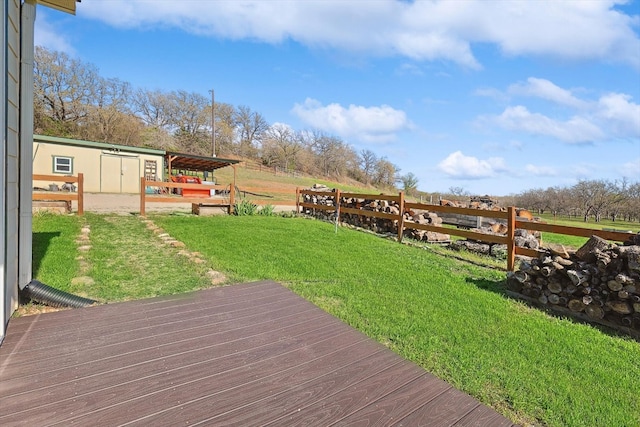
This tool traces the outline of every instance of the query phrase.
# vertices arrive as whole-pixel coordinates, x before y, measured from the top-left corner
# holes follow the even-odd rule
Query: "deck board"
[[[0,425],[172,425],[318,425],[412,425],[511,426],[511,422],[496,412],[404,359],[275,282],[266,281],[204,290],[185,295],[126,302],[11,319],[0,353]]]

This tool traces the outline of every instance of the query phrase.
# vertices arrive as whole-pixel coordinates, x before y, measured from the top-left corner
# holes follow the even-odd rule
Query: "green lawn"
[[[601,230],[604,229],[610,229],[620,231],[627,231],[640,232],[640,223],[634,222],[603,220],[597,223],[592,220],[585,222],[580,218],[571,218],[562,216],[554,217],[548,213],[541,216],[543,221],[550,224],[586,228]],[[568,247],[577,248],[581,247],[588,239],[583,237],[572,236],[543,232],[542,239],[543,244],[553,243],[556,244],[562,244]]]
[[[640,343],[605,333],[597,328],[550,316],[502,294],[505,271],[459,260],[456,253],[421,249],[346,228],[335,229],[331,224],[302,218],[201,216],[153,216],[154,221],[174,237],[184,242],[190,250],[200,252],[209,266],[223,272],[234,282],[268,279],[276,280],[402,355],[523,425],[578,426],[640,426],[640,401],[638,391],[640,376]],[[98,286],[85,290],[87,295],[101,300],[139,298],[157,294],[159,290],[150,285],[136,282],[143,274],[163,278],[162,292],[179,292],[204,286],[197,278],[202,271],[190,264],[182,264],[179,256],[165,247],[158,247],[156,238],[136,216],[119,218],[88,215],[84,218],[91,225],[94,248],[89,253]],[[78,226],[75,217],[34,222],[34,231]],[[52,246],[48,247],[37,274],[44,274]],[[151,257],[164,252],[162,260]]]

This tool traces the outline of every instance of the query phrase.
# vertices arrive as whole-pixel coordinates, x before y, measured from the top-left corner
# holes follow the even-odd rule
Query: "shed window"
[[[73,174],[73,157],[53,156],[53,172],[56,173]]]

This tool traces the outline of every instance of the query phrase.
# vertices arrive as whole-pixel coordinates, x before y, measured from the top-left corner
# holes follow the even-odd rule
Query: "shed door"
[[[126,193],[139,193],[140,183],[140,161],[138,158],[124,157],[121,160],[121,192]]]
[[[117,156],[101,155],[101,177],[100,184],[101,192],[112,193],[139,193],[140,169],[140,162],[138,158],[132,157],[123,157]]]

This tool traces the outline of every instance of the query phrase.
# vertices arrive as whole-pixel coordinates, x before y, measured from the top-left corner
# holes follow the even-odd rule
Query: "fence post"
[[[146,214],[145,203],[146,203],[145,199],[146,193],[146,179],[143,175],[143,177],[141,177],[140,186],[140,216],[145,216]]]
[[[515,242],[515,231],[516,209],[514,206],[509,206],[507,212],[508,212],[507,227],[507,267],[508,271],[514,271],[515,267],[515,251],[516,247]]]
[[[340,199],[341,201],[340,190],[338,189],[336,189],[335,201],[336,211],[336,224],[339,224],[340,222],[340,206],[341,204]]]
[[[231,184],[230,188],[229,207],[228,213],[229,215],[233,214],[234,210],[235,198],[235,178],[233,184]]]
[[[78,214],[79,216],[83,215],[84,211],[84,178],[83,173],[78,173],[78,180],[77,197],[78,197],[77,201],[78,205]]]
[[[404,220],[404,192],[400,191],[399,194],[399,208],[398,231],[398,242],[401,243],[403,238]]]
[[[296,187],[296,193],[295,191],[296,197],[296,214],[299,214],[300,211],[299,206],[299,198],[300,192],[299,187]]]

